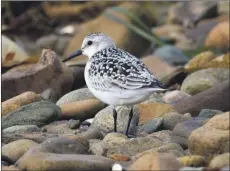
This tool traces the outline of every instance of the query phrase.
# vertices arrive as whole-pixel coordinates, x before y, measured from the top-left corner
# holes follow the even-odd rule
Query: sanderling
[[[84,38],[81,49],[75,52],[67,58],[62,61],[64,62],[82,54],[88,56],[89,59],[86,65],[84,74],[86,83],[90,91],[99,99],[105,103],[113,106],[114,128],[114,132],[118,131],[116,127],[117,123],[117,112],[115,108],[117,106],[127,106],[131,107],[129,118],[126,131],[126,135],[128,135],[129,128],[130,124],[133,114],[133,105],[142,102],[148,98],[153,92],[165,90],[163,86],[159,80],[149,71],[145,64],[134,56],[123,50],[116,47],[114,41],[108,36],[102,33],[92,33]]]

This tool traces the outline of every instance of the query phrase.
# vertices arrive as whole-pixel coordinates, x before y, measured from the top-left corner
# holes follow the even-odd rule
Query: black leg
[[[113,111],[114,125],[114,132],[117,132],[117,112],[114,106]]]
[[[129,118],[127,127],[126,132],[126,136],[128,136],[129,129],[130,125],[133,115],[133,107],[131,107],[131,110],[129,114]]]

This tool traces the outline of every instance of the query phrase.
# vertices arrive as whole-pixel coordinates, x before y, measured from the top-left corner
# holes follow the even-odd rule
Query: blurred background
[[[229,67],[229,1],[219,1],[163,2],[159,1],[155,2],[133,2],[111,1],[102,2],[96,1],[76,1],[72,2],[68,1],[61,2],[17,1],[9,1],[3,2],[1,7],[2,15],[2,85],[6,89],[3,93],[3,100],[14,96],[21,91],[17,90],[16,93],[7,93],[7,89],[12,90],[8,83],[9,79],[17,80],[19,73],[39,62],[43,49],[50,49],[55,52],[58,58],[63,59],[80,47],[83,39],[86,35],[92,32],[103,32],[113,38],[118,47],[124,49],[137,57],[142,59],[150,69],[153,72],[163,81],[166,86],[176,88],[180,85],[188,73],[199,68],[207,68],[206,63],[221,55],[227,54],[227,63],[223,63],[223,67]],[[76,59],[67,62],[66,64],[71,70],[75,79],[71,89],[76,89],[85,85],[83,76],[84,68],[87,59],[84,55]],[[189,61],[201,53],[203,63],[198,60],[198,66],[188,66]],[[38,88],[40,93],[45,88]],[[174,74],[173,77],[168,77],[169,74]]]

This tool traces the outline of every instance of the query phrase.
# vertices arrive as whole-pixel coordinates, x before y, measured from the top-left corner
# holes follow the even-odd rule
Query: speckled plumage
[[[118,48],[111,47],[111,48],[104,49],[94,54],[89,60],[90,66],[87,72],[89,72],[89,78],[91,81],[92,85],[96,90],[103,91],[114,91],[110,88],[117,87],[122,89],[131,90],[136,90],[146,88],[163,88],[162,84],[155,78],[147,68],[143,63],[143,62],[127,52]]]

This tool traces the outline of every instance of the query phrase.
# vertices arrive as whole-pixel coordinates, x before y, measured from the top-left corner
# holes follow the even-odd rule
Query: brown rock
[[[112,38],[117,46],[118,47],[124,49],[129,52],[136,56],[140,55],[147,46],[149,42],[137,35],[131,31],[125,26],[112,20],[104,15],[102,15],[91,21],[85,23],[81,25],[78,32],[75,36],[70,42],[65,51],[64,56],[67,56],[74,52],[78,48],[80,48],[83,40],[85,36],[89,34],[91,32],[102,32],[112,37]],[[147,25],[152,24],[153,20],[154,22],[154,17],[152,11],[151,13],[153,7],[148,5],[149,2],[140,2],[141,4],[136,3],[138,2],[126,2],[119,5],[119,6],[130,12],[132,12],[137,17],[141,16],[143,19],[141,20],[147,24]],[[121,13],[113,11],[110,7],[102,14],[106,14],[110,13],[115,16],[120,18],[126,22],[130,22],[129,21],[128,17],[127,17]],[[84,56],[77,57],[79,58],[72,61],[78,61],[85,60],[88,58]],[[71,61],[69,62],[65,62],[67,63],[71,63]]]
[[[224,49],[229,47],[229,22],[227,21],[223,21],[225,22],[222,22],[215,26],[209,33],[205,41],[205,45],[208,47],[212,47]]]
[[[18,140],[5,145],[2,148],[2,155],[7,156],[13,163],[17,161],[26,151],[33,147],[37,145],[37,143],[31,140],[25,139],[20,139],[22,140]]]
[[[219,56],[214,59],[207,64],[207,67],[212,68],[230,68],[230,53],[227,53],[227,54]]]
[[[40,96],[37,94],[33,92],[29,91],[27,92],[26,92],[17,96],[7,100],[3,102],[2,103],[2,116],[6,115],[6,114],[11,112],[17,109],[22,106],[35,102],[39,101],[40,100]]]
[[[201,127],[193,131],[191,135],[189,137],[189,148],[192,154],[207,156],[209,160],[214,156],[226,152],[228,152],[229,148],[229,112],[228,112],[221,114],[217,115],[212,118],[205,124]]]
[[[225,81],[221,83],[216,85],[215,85],[211,88],[195,95],[187,98],[181,101],[174,105],[175,109],[180,113],[189,113],[193,116],[197,116],[202,109],[213,109],[223,111],[229,111],[230,106],[229,105],[230,94],[229,89],[229,81]]]
[[[159,117],[163,115],[172,111],[175,111],[171,105],[160,103],[153,102],[149,103],[143,103],[136,105],[140,112],[140,119],[139,117],[140,124],[143,124],[148,121],[154,118]]]
[[[157,76],[157,77],[161,77],[174,71],[175,69],[175,68],[171,66],[159,58],[157,57],[152,56],[149,56],[142,58],[142,60],[151,72]]]
[[[36,147],[31,149],[16,162],[17,166],[21,169],[26,170],[55,171],[60,170],[58,171],[65,170],[90,170],[94,171],[99,170],[105,171],[106,170],[110,170],[111,166],[114,161],[110,159],[104,157],[92,155],[84,155],[88,148],[85,143],[85,140],[81,139],[77,139],[73,140],[62,137],[59,138],[49,139]]]
[[[40,93],[47,88],[51,88],[57,93],[59,97],[67,92],[71,89],[73,81],[73,75],[70,69],[61,63],[56,55],[53,51],[45,49],[47,50],[43,50],[39,62],[28,67],[21,69],[21,70],[16,67],[7,72],[2,75],[2,89],[4,90],[2,93],[2,100],[6,100],[13,97],[26,91],[32,91],[36,93]]]
[[[116,161],[129,161],[130,159],[130,157],[125,155],[115,154],[113,154],[109,157],[112,159]]]
[[[128,170],[130,171],[135,170],[177,170],[183,166],[174,158],[174,157],[170,155],[165,153],[166,154],[159,153],[155,152],[157,153],[147,154],[139,158],[130,166]]]
[[[90,99],[88,100],[84,100],[60,105],[60,107],[62,112],[61,119],[75,119],[83,121],[84,120],[91,118],[93,118],[96,114],[98,112],[105,107],[105,104],[98,100],[94,99]]]
[[[206,68],[205,66],[212,60],[216,57],[214,53],[210,51],[206,51],[204,52],[203,52],[199,54],[194,57],[185,65],[185,69],[187,72],[191,72],[202,69]]]

